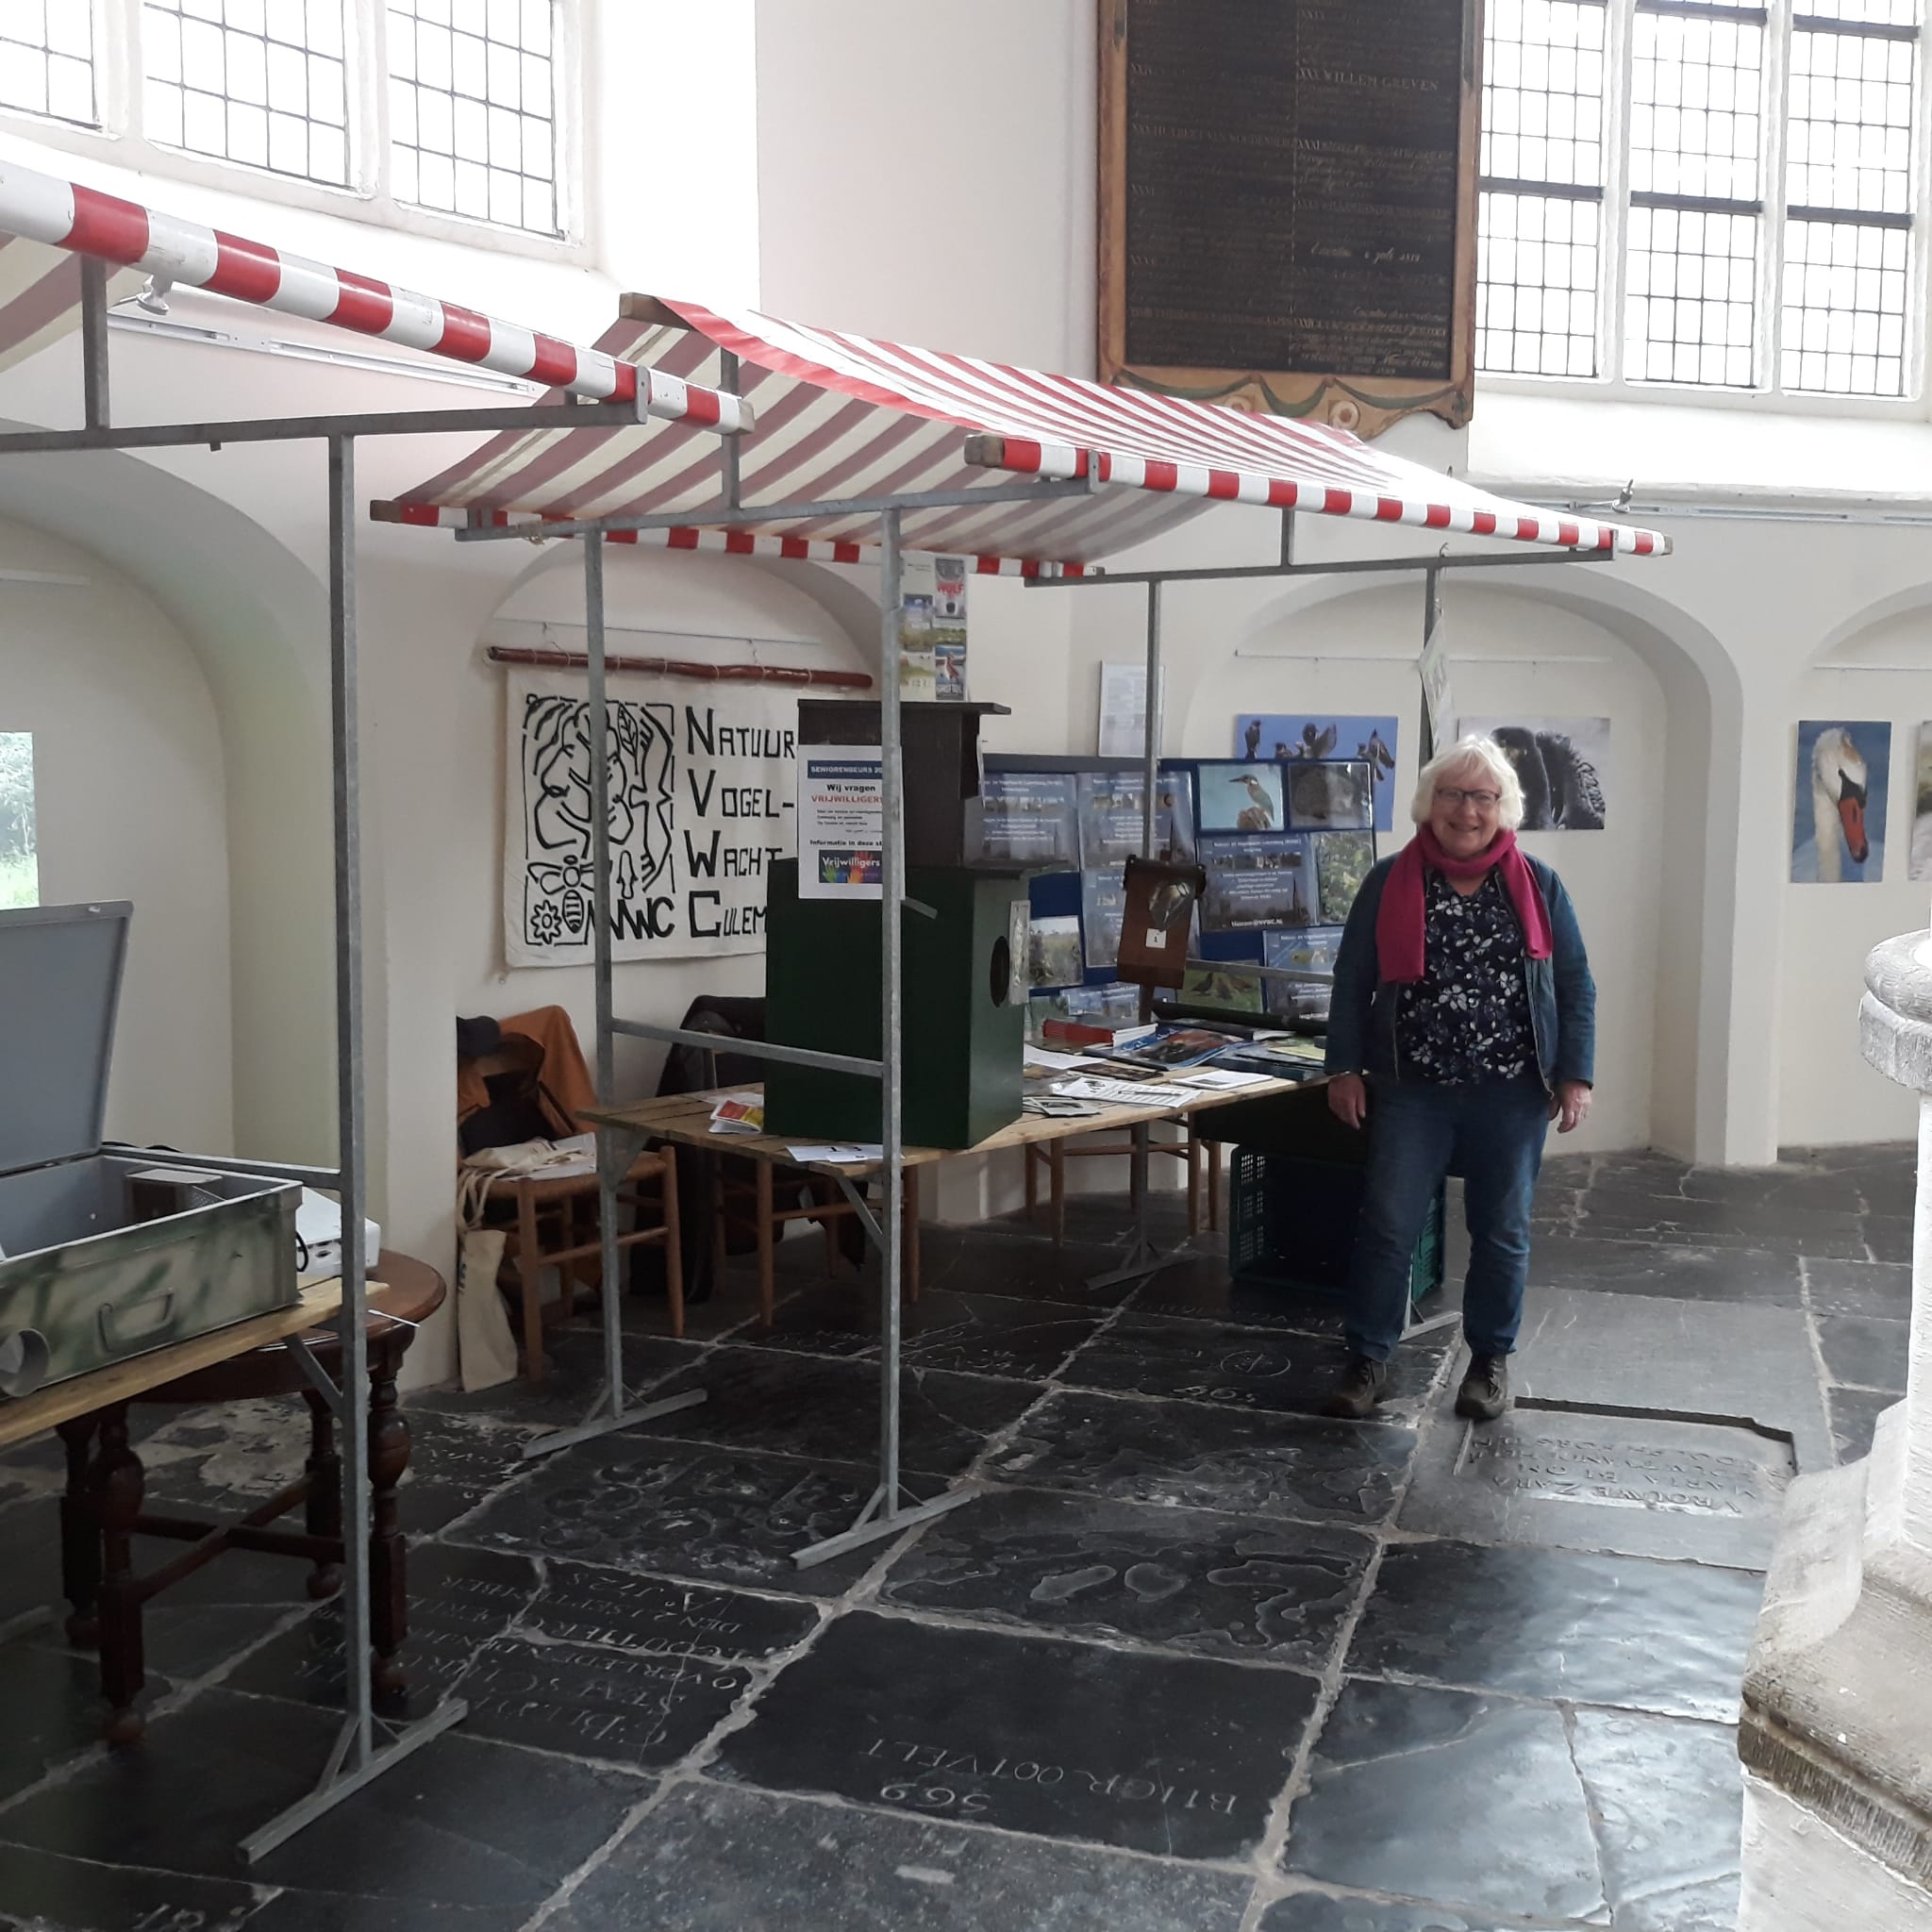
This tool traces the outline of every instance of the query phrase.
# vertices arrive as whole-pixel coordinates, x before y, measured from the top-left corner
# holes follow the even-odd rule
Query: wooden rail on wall
[[[872,690],[874,681],[868,674],[839,670],[753,664],[721,664],[672,658],[607,655],[606,667],[608,672],[663,675],[712,682],[762,682],[857,690]],[[558,670],[588,670],[589,660],[587,654],[491,644],[486,651],[490,662]]]

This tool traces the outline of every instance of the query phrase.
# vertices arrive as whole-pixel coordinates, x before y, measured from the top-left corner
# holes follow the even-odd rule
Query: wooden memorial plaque
[[[1100,0],[1098,363],[1102,380],[1323,422],[1373,437],[1404,413],[1424,409],[1460,426],[1472,413],[1481,37],[1480,0]]]

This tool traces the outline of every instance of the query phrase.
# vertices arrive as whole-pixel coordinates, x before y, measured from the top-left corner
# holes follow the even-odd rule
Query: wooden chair
[[[1049,1185],[1049,1224],[1055,1244],[1063,1243],[1065,1224],[1065,1161],[1068,1158],[1131,1157],[1133,1150],[1132,1139],[1109,1141],[1091,1140],[1075,1143],[1061,1140],[1025,1145],[1025,1208],[1030,1218],[1038,1211],[1040,1171],[1045,1169]],[[1181,1137],[1174,1141],[1155,1140],[1150,1129],[1148,1152],[1175,1158],[1185,1164],[1187,1179],[1188,1232],[1191,1236],[1200,1232],[1200,1185],[1204,1148],[1208,1165],[1208,1224],[1210,1231],[1219,1231],[1222,1157],[1221,1142],[1197,1137],[1191,1120],[1180,1120]],[[1137,1209],[1140,1204],[1130,1177],[1129,1207]]]
[[[550,1367],[543,1344],[543,1328],[566,1323],[574,1313],[579,1283],[621,1294],[624,1283],[602,1284],[597,1178],[592,1174],[551,1178],[540,1174],[505,1176],[491,1183],[483,1212],[483,1224],[502,1227],[508,1236],[500,1284],[521,1307],[525,1373],[533,1382],[545,1380]],[[671,1334],[682,1338],[685,1319],[675,1150],[668,1144],[636,1158],[616,1192],[619,1204],[632,1208],[633,1228],[617,1236],[619,1254],[642,1244],[663,1244]],[[474,1058],[474,1069],[486,1079],[506,1074],[529,1075],[534,1086],[541,1056],[533,1041],[508,1034],[499,1051]],[[546,1307],[541,1290],[544,1268],[558,1270],[560,1295]]]

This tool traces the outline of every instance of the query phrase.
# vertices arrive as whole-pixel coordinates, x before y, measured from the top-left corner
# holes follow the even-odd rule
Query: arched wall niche
[[[1917,1128],[1913,1098],[1865,1064],[1858,1041],[1857,1011],[1865,958],[1874,946],[1896,933],[1924,929],[1932,889],[1932,814],[1915,841],[1920,735],[1932,714],[1932,581],[1876,599],[1828,633],[1795,679],[1787,732],[1785,805],[1790,816],[1779,830],[1788,855],[1810,797],[1809,774],[1796,767],[1795,747],[1801,722],[1824,720],[1863,725],[1856,738],[1869,760],[1882,743],[1886,763],[1883,874],[1874,882],[1827,884],[1790,882],[1785,866],[1779,940],[1779,1035],[1784,1044],[1776,1096],[1781,1144],[1859,1142],[1910,1138]],[[1932,804],[1932,768],[1924,788]]]
[[[877,603],[834,572],[808,564],[758,565],[744,559],[608,544],[606,555],[607,647],[612,655],[671,656],[701,662],[756,662],[873,673],[876,661]],[[502,841],[506,807],[501,747],[508,725],[506,672],[486,658],[491,643],[528,642],[570,650],[584,649],[582,558],[575,543],[547,548],[515,581],[482,627],[463,685],[458,733],[464,743],[491,745],[492,754],[459,774],[458,834],[447,857],[458,874],[452,904],[463,908],[455,969],[458,1011],[502,1013],[555,1003],[570,1010],[588,1055],[594,1019],[592,976],[585,967],[506,969],[503,951]],[[758,952],[720,958],[617,966],[614,996],[621,1015],[673,1024],[700,992],[758,995],[764,990],[764,956]],[[650,1042],[626,1040],[618,1042],[619,1091],[643,1093],[655,1084],[663,1051]]]
[[[1452,649],[1452,691],[1458,716],[1610,717],[1609,824],[1604,834],[1531,835],[1525,843],[1557,865],[1578,900],[1601,991],[1599,1109],[1576,1149],[1651,1144],[1721,1159],[1729,1046],[1729,904],[1709,881],[1730,878],[1735,866],[1736,815],[1713,808],[1738,770],[1737,676],[1717,641],[1652,591],[1594,568],[1568,565],[1445,580],[1444,608]],[[1400,728],[1397,840],[1418,763],[1421,601],[1413,579],[1328,579],[1294,586],[1252,613],[1223,651],[1191,653],[1181,691],[1170,682],[1171,753],[1227,756],[1235,713],[1244,709],[1394,714]]]
[[[325,1161],[333,1157],[334,1096],[330,771],[327,724],[327,606],[323,587],[297,558],[237,508],[153,464],[121,453],[95,452],[0,458],[0,515],[100,556],[165,611],[201,668],[218,722],[225,820],[227,930],[208,935],[209,954],[231,987],[232,1136],[236,1149],[275,1158]]]

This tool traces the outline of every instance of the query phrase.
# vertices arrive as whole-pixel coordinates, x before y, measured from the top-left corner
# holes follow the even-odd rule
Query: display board
[[[1328,974],[1353,898],[1376,857],[1371,765],[1365,760],[1169,760],[1159,765],[1154,856],[1166,862],[1201,864],[1208,876],[1193,942],[1195,956],[1209,962],[1265,964]],[[1028,868],[1032,922],[1027,982],[1037,1013],[1133,1021],[1139,991],[1116,981],[1124,859],[1140,850],[1144,782],[1141,768],[1107,758],[997,754],[987,757],[977,811],[976,858]],[[1259,1010],[1258,983],[1228,976],[1221,988],[1210,967],[1182,995],[1200,1003]]]
[[[1101,378],[1235,406],[1324,420],[1371,437],[1405,412],[1426,409],[1460,426],[1472,409],[1481,35],[1476,0],[1100,0],[1098,358]]]

